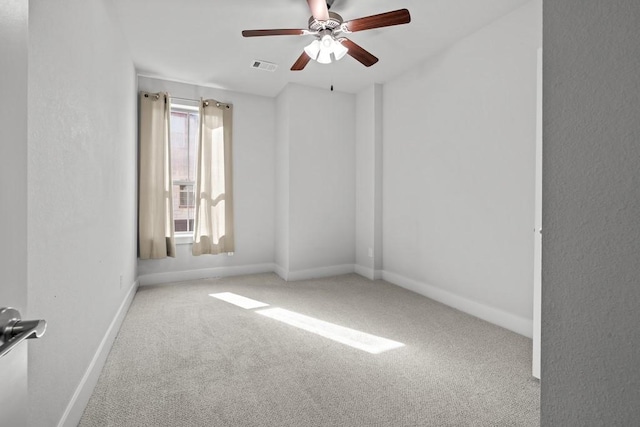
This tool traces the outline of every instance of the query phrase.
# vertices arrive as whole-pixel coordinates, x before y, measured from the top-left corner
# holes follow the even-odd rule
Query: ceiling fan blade
[[[306,65],[310,62],[311,58],[303,51],[299,58],[296,61],[291,68],[291,71],[299,71],[304,69]]]
[[[329,15],[326,0],[307,0],[311,13],[314,18],[319,21],[325,21],[329,19]]]
[[[409,23],[411,19],[409,11],[405,9],[398,10],[360,18],[348,21],[343,24],[350,32],[354,32],[372,29]]]
[[[241,34],[245,37],[271,36],[286,35],[305,35],[311,33],[307,30],[299,29],[262,29],[258,30],[243,30]]]
[[[360,46],[350,40],[345,38],[341,41],[343,45],[348,48],[348,54],[361,63],[367,67],[369,67],[377,62],[378,62],[378,58],[373,55],[364,49]]]

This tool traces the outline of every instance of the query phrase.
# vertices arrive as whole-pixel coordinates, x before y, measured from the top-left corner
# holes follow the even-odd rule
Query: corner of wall
[[[354,267],[354,272],[359,275],[364,277],[370,280],[379,280],[383,278],[383,270],[377,270],[357,264]]]
[[[274,264],[274,272],[281,278],[286,281],[288,281],[288,271],[284,268],[281,266],[277,264]]]
[[[307,280],[312,279],[336,276],[353,273],[354,271],[354,264],[343,264],[341,265],[335,265],[301,270],[289,271],[287,273],[287,278],[284,280],[290,281]]]

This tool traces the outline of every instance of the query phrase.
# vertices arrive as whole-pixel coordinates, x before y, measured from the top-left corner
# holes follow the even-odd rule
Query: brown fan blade
[[[354,32],[372,29],[409,23],[411,19],[409,11],[405,9],[398,10],[356,19],[344,23],[349,32]]]
[[[342,44],[348,48],[348,54],[361,63],[367,67],[369,67],[377,62],[378,62],[378,58],[374,56],[370,53],[352,41],[346,38],[342,40]]]
[[[291,68],[292,71],[299,71],[304,69],[305,67],[309,62],[311,58],[303,51],[303,52],[293,65]]]
[[[326,0],[307,0],[311,13],[314,18],[319,21],[325,21],[329,19],[329,15]]]
[[[309,34],[309,30],[297,29],[262,29],[258,30],[243,30],[241,34],[245,37],[271,36],[286,35],[304,35]]]

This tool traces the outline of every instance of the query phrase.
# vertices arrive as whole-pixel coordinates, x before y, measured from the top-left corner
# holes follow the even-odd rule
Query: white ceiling
[[[349,56],[326,66],[311,61],[303,71],[294,72],[289,69],[313,36],[282,36],[243,38],[240,31],[247,29],[294,28],[306,29],[310,14],[306,0],[106,0],[112,2],[138,72],[145,75],[267,96],[275,96],[289,82],[327,88],[334,84],[335,90],[354,93],[373,83],[383,83],[410,69],[447,46],[524,4],[529,0],[335,0],[331,9],[347,20],[404,8],[410,10],[412,23],[354,33],[348,37],[379,58],[379,62],[368,69]],[[251,68],[252,61],[258,59],[278,64],[278,69],[272,73]]]

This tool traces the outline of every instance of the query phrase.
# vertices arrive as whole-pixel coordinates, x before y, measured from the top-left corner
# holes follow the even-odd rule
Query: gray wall
[[[541,421],[544,426],[638,425],[640,417],[640,91],[640,4],[637,0],[568,0],[564,1],[544,1],[544,102],[542,357]]]
[[[47,334],[29,350],[29,427],[55,426],[62,417],[118,310],[136,280],[135,200],[136,152],[136,87],[135,72],[126,46],[105,2],[101,0],[59,0],[54,1],[31,1],[29,14],[28,131],[28,212],[27,223],[29,312],[48,321]]]

